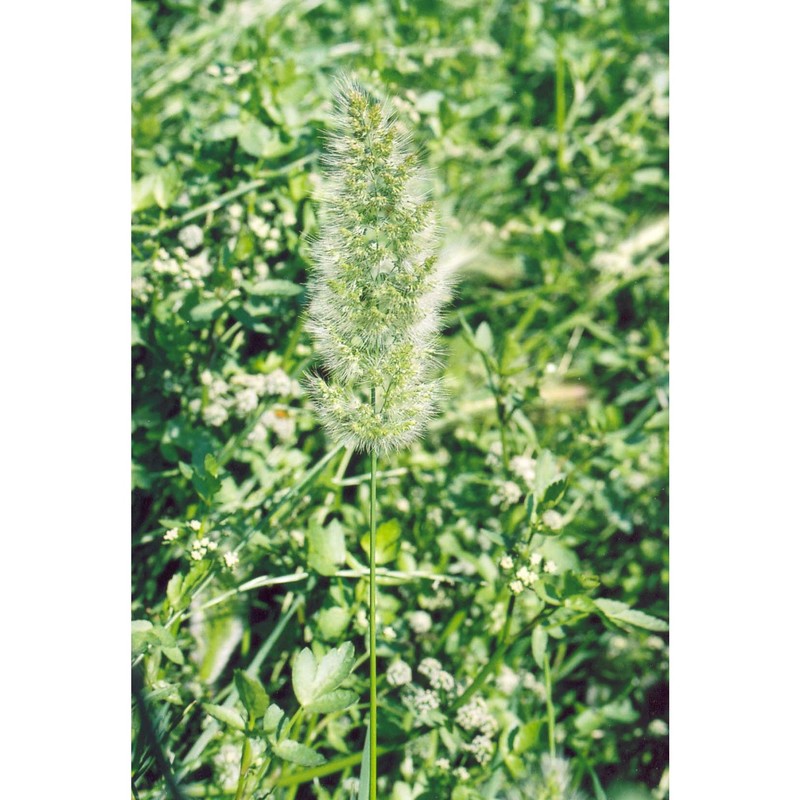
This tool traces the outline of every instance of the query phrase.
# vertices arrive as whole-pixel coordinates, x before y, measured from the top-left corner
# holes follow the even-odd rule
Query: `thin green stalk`
[[[376,500],[377,478],[377,457],[374,448],[371,453],[370,508],[370,541],[369,566],[370,570],[369,591],[369,623],[370,645],[370,715],[369,731],[370,743],[370,800],[377,800],[377,675],[376,634]],[[373,409],[376,405],[376,390],[372,386],[371,393],[371,398]]]
[[[565,138],[566,106],[565,67],[561,37],[557,38],[556,53],[556,124],[558,140],[557,149],[557,162],[559,170],[563,175],[567,170],[567,164]]]
[[[548,732],[549,750],[552,757],[556,757],[555,734],[555,717],[554,708],[552,700],[552,682],[551,677],[549,655],[545,652],[544,659],[544,671],[546,694],[546,699],[548,726]]]
[[[239,781],[238,782],[235,800],[242,800],[246,781],[246,775],[251,763],[252,755],[252,750],[249,737],[245,736],[242,753]]]

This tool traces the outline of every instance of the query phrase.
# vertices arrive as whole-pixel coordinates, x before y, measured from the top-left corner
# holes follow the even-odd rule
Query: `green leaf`
[[[353,691],[345,689],[338,689],[319,696],[305,707],[309,711],[323,713],[329,713],[342,710],[348,707],[358,700],[358,695]]]
[[[292,682],[296,697],[303,707],[307,707],[317,699],[337,688],[349,674],[355,660],[355,652],[352,643],[348,642],[326,653],[318,663],[310,649],[304,648],[298,655],[293,666]]]
[[[266,711],[268,704],[268,698],[265,690],[260,681],[241,670],[234,671],[234,679],[238,695],[250,716],[254,718],[262,716]]]
[[[282,144],[277,130],[269,128],[255,119],[251,119],[241,123],[238,135],[239,144],[245,152],[257,158],[273,158],[285,154],[293,149],[293,145]]]
[[[532,634],[532,651],[535,662],[542,669],[544,669],[544,658],[546,653],[547,643],[549,638],[546,630],[540,624],[534,627]]]
[[[158,644],[158,638],[153,629],[153,624],[147,620],[133,620],[131,624],[131,649],[134,656],[138,655],[146,650],[152,644]]]
[[[166,594],[168,602],[173,609],[177,609],[179,607],[182,597],[183,592],[182,591],[183,577],[181,573],[176,573],[169,581],[166,588]]]
[[[310,748],[294,740],[286,739],[277,743],[273,748],[274,754],[285,760],[302,766],[311,767],[318,766],[325,763],[325,758]]]
[[[272,296],[284,296],[289,297],[298,295],[303,291],[303,287],[290,281],[282,279],[266,279],[253,284],[246,283],[245,288],[250,295],[267,297]]]
[[[298,655],[294,663],[292,671],[292,684],[295,695],[299,703],[304,706],[313,701],[314,697],[314,682],[317,668],[316,661],[313,654],[310,649],[304,648]]]
[[[155,178],[153,189],[153,196],[158,206],[163,209],[169,208],[177,197],[181,189],[181,178],[177,168],[173,163],[158,172]]]
[[[277,730],[284,716],[284,712],[273,702],[266,711],[263,721],[263,730],[269,735],[274,734]]]
[[[651,631],[663,632],[668,630],[668,623],[662,620],[640,611],[633,609],[626,603],[609,599],[599,598],[593,602],[607,618],[613,622],[624,625],[629,625]]]
[[[550,450],[544,450],[536,457],[536,467],[534,483],[534,491],[536,498],[539,502],[543,502],[548,488],[552,485],[561,480],[558,470],[555,458]]]
[[[370,794],[370,745],[369,722],[366,726],[365,741],[362,754],[359,777],[359,787],[358,800],[369,800]]]
[[[241,731],[245,731],[245,723],[240,714],[233,709],[225,706],[213,704],[202,704],[205,711],[218,721],[235,729]]]
[[[314,699],[337,688],[350,673],[355,660],[355,651],[352,642],[347,642],[341,646],[330,651],[322,658],[317,666],[316,675],[314,681]]]
[[[557,505],[563,497],[567,488],[567,483],[566,479],[558,479],[548,486],[544,492],[542,499],[542,505],[546,508],[551,508]]]
[[[216,314],[224,305],[221,300],[215,298],[202,302],[195,306],[190,310],[188,315],[191,320],[195,322],[208,322],[212,320]]]
[[[493,337],[491,329],[486,321],[482,321],[479,325],[474,335],[474,338],[477,349],[488,355],[493,355],[494,348]]]
[[[345,562],[346,552],[344,531],[339,520],[334,520],[324,529],[316,522],[311,525],[309,532],[309,548],[308,561],[309,567],[321,574],[329,576],[334,574],[339,566]]]
[[[322,636],[328,640],[338,640],[342,635],[348,626],[350,619],[350,614],[343,608],[335,606],[320,611],[317,616],[317,620]]]
[[[398,520],[394,519],[383,523],[376,529],[376,555],[375,553],[376,564],[383,565],[391,562],[396,558],[399,548],[402,530]],[[369,533],[365,533],[361,538],[360,543],[362,548],[367,555],[369,555],[369,549],[370,537]]]

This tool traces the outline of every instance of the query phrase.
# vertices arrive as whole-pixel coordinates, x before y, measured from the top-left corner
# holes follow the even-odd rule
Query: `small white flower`
[[[512,481],[505,481],[500,486],[496,492],[491,497],[489,502],[493,505],[499,505],[501,509],[505,509],[517,503],[522,496],[522,491],[516,483]]]
[[[543,556],[539,553],[535,552],[530,555],[529,562],[531,566],[535,568],[539,566],[543,560]]]
[[[557,565],[551,560],[545,561],[544,568],[543,568],[545,573],[554,574],[557,570]]]
[[[238,565],[239,561],[239,557],[237,553],[233,552],[225,552],[223,557],[225,564],[228,569],[232,570]]]
[[[503,693],[509,695],[513,693],[520,683],[520,676],[507,666],[503,665],[497,680],[498,689]]]
[[[419,672],[430,679],[435,675],[442,671],[442,664],[437,659],[430,657],[425,657],[420,663],[418,667]]]
[[[463,782],[469,780],[469,773],[467,769],[462,766],[458,766],[453,772],[454,775],[458,780]]]
[[[388,641],[395,641],[397,638],[397,634],[394,629],[390,626],[386,626],[383,630],[383,637]]]
[[[386,672],[386,679],[390,686],[396,687],[406,685],[410,683],[412,679],[412,671],[410,666],[405,662],[401,660],[397,660],[390,665]]]
[[[432,626],[432,620],[430,614],[425,611],[416,611],[409,615],[408,621],[411,628],[416,634],[423,634],[429,632]]]
[[[349,777],[342,782],[342,787],[344,791],[349,793],[352,795],[357,795],[360,785],[360,779],[356,777]]]
[[[542,516],[542,522],[548,527],[553,530],[560,530],[564,524],[564,519],[563,515],[554,509],[548,509]]]
[[[228,413],[224,406],[219,403],[210,403],[203,411],[203,419],[208,424],[217,427],[221,426],[228,418]]]
[[[193,250],[199,248],[203,243],[203,231],[197,224],[192,224],[180,230],[178,234],[178,238],[181,243],[188,250]]]
[[[191,529],[195,531],[199,531],[201,527],[201,522],[198,520],[194,519],[190,521],[189,521],[188,525]]]
[[[171,528],[165,533],[163,538],[165,542],[170,542],[175,540],[179,537],[179,532],[177,528]]]
[[[524,588],[523,583],[519,580],[514,580],[509,584],[509,588],[511,592],[515,595],[520,594]]]
[[[257,407],[259,400],[258,395],[254,389],[244,389],[237,393],[234,400],[237,412],[240,416],[244,416]]]
[[[267,238],[267,237],[270,232],[270,225],[263,219],[252,215],[249,219],[249,224],[250,228],[257,237],[261,239]]]
[[[431,677],[431,685],[433,688],[441,690],[447,693],[452,693],[455,688],[455,679],[449,672],[442,670]]]
[[[500,561],[500,565],[501,569],[507,571],[512,569],[514,565],[514,559],[508,554],[504,554]]]
[[[291,394],[292,390],[292,379],[281,369],[277,369],[266,375],[265,386],[265,391],[269,394],[281,396],[287,396]]]
[[[405,497],[401,497],[396,501],[395,506],[400,513],[406,514],[410,511],[411,507],[409,500]]]
[[[441,527],[443,524],[443,515],[441,507],[434,507],[429,509],[427,513],[427,521],[432,525],[436,527]]]
[[[511,459],[509,464],[511,471],[527,484],[532,485],[535,478],[536,461],[528,456],[516,456]]]
[[[443,770],[450,770],[450,763],[449,759],[445,758],[440,758],[435,761],[435,766]]]

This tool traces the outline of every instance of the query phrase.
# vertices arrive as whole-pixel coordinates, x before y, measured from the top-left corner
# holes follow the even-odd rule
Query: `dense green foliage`
[[[569,761],[568,782],[584,796],[620,800],[667,797],[668,372],[667,173],[667,12],[664,3],[620,0],[404,2],[163,0],[133,4],[133,651],[135,691],[132,768],[134,796],[355,798],[364,742],[367,698],[365,543],[369,457],[329,445],[300,382],[318,362],[304,321],[317,222],[323,138],[331,123],[334,78],[345,69],[391,101],[428,167],[443,240],[440,258],[458,273],[458,292],[446,312],[441,358],[445,397],[423,440],[379,461],[379,771],[382,798],[569,798],[553,754]]]

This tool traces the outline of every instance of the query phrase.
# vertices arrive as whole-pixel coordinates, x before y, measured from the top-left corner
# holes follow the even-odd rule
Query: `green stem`
[[[376,499],[377,477],[377,457],[374,449],[371,454],[370,507],[370,541],[369,566],[370,570],[369,589],[369,625],[370,647],[370,704],[369,721],[370,775],[370,789],[369,794],[370,800],[377,800],[377,671],[376,638]],[[371,398],[373,410],[376,406],[376,391],[374,386],[371,390]]]
[[[251,763],[252,751],[249,737],[245,736],[240,769],[240,774],[235,797],[235,800],[242,800],[246,781],[246,775]]]
[[[560,35],[557,40],[556,51],[556,124],[558,140],[557,147],[557,162],[559,170],[563,175],[567,170],[567,164],[565,140],[566,106],[565,67],[562,44]]]
[[[546,700],[548,724],[548,732],[549,750],[552,757],[556,756],[555,735],[555,714],[552,699],[552,682],[551,677],[549,655],[545,652],[544,659],[544,671],[546,694]]]

